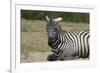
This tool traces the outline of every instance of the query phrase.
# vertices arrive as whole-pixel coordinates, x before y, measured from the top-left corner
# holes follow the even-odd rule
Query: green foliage
[[[46,16],[46,15],[50,17],[53,17],[51,16],[56,17],[63,17],[63,21],[72,22],[78,22],[89,23],[89,13],[84,13],[70,12],[63,12],[49,11],[37,11],[33,10],[35,11],[31,10],[21,10],[21,18],[29,19],[34,20],[45,20],[44,16]]]

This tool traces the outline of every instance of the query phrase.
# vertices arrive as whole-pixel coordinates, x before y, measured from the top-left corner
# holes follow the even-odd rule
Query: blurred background
[[[47,56],[52,52],[50,51],[51,49],[48,45],[48,41],[46,31],[46,25],[45,16],[48,15],[46,16],[52,17],[52,16],[56,18],[57,17],[61,17],[63,18],[61,22],[59,23],[61,26],[62,30],[67,31],[71,31],[69,32],[76,31],[89,30],[90,17],[89,13],[85,13],[69,12],[59,12],[45,11],[25,10],[21,10],[21,58],[20,56],[21,63],[31,62],[35,62],[48,61],[46,60]]]
[[[89,23],[89,13],[79,13],[73,12],[75,13],[71,12],[59,12],[45,11],[39,11],[25,10],[21,10],[21,18],[23,18],[33,20],[45,20],[44,16],[48,15],[48,16],[52,17],[50,16],[57,17],[62,17],[63,19],[63,21],[70,22],[78,22]]]

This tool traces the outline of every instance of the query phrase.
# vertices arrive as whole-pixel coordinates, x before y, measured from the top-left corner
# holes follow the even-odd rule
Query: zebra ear
[[[45,16],[46,20],[49,21],[50,20],[48,16]]]
[[[62,17],[58,17],[60,18],[53,19],[53,21],[58,22],[62,20]]]

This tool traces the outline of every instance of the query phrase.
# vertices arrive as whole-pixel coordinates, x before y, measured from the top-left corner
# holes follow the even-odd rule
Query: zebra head
[[[54,19],[53,17],[49,18],[50,17],[46,16],[45,15],[47,23],[46,28],[48,36],[49,39],[53,39],[57,37],[57,35],[61,29],[60,26],[59,24],[58,26],[58,22],[62,20],[62,18],[61,17],[57,18]]]

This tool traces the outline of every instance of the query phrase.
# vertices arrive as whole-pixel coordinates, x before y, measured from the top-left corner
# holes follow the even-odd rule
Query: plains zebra
[[[59,24],[57,23],[63,19],[61,17],[53,19],[54,18],[49,18],[47,15],[46,18],[47,23],[46,28],[48,36],[48,42],[49,46],[53,49],[50,51],[54,52],[52,54],[48,55],[47,60],[51,61],[60,60],[64,60],[66,56],[67,57],[77,57],[75,56],[83,58],[88,58],[89,56],[89,38],[90,36],[89,31],[72,32],[62,31],[62,30]]]

